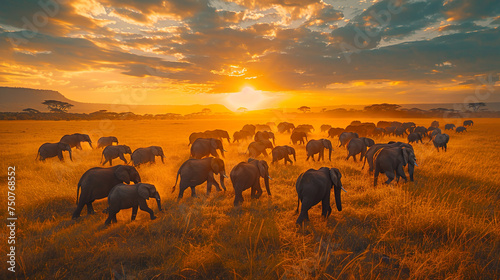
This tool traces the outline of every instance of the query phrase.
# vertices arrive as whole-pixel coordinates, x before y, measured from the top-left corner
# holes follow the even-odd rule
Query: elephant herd
[[[150,198],[156,199],[159,211],[162,211],[160,196],[154,185],[142,182],[137,167],[145,163],[154,163],[157,156],[161,157],[162,163],[165,156],[161,147],[157,146],[138,148],[133,152],[127,145],[118,145],[117,137],[103,137],[98,140],[97,148],[103,148],[101,163],[112,165],[112,159],[119,158],[126,164],[108,167],[95,167],[88,170],[82,175],[77,185],[76,208],[72,216],[76,220],[86,205],[88,214],[96,213],[91,205],[95,200],[107,198],[109,207],[103,211],[109,213],[104,225],[116,222],[116,214],[122,209],[132,208],[132,221],[136,217],[138,208],[150,214],[151,220],[156,218],[146,201]],[[321,125],[321,133],[327,133],[329,138],[338,137],[339,147],[345,146],[347,153],[346,161],[351,157],[356,161],[357,154],[363,163],[362,170],[368,162],[369,173],[373,172],[373,183],[376,187],[379,174],[383,172],[387,176],[386,185],[401,178],[407,181],[405,169],[407,169],[411,181],[414,181],[414,170],[417,165],[417,160],[412,144],[428,137],[437,149],[442,149],[446,152],[449,136],[440,130],[438,121],[434,121],[429,128],[417,126],[413,123],[387,122],[381,121],[377,124],[354,121],[345,129]],[[250,189],[251,199],[258,199],[263,193],[260,180],[262,178],[268,195],[271,196],[269,166],[266,160],[258,159],[259,156],[268,157],[267,149],[271,149],[272,165],[283,159],[285,165],[297,161],[295,148],[288,145],[275,146],[275,137],[270,125],[247,125],[233,134],[233,143],[253,139],[247,148],[248,160],[236,164],[228,174],[234,190],[234,207],[243,204],[243,191]],[[192,197],[196,197],[195,187],[207,182],[207,195],[214,185],[217,191],[227,190],[223,179],[228,178],[223,158],[225,150],[221,139],[231,143],[228,131],[218,129],[192,133],[189,137],[190,158],[181,164],[177,172],[173,192],[179,182],[178,201],[183,198],[184,191],[190,187]],[[341,183],[342,174],[338,168],[322,167],[317,170],[309,169],[298,176],[295,185],[298,198],[297,212],[299,215],[296,223],[300,224],[308,220],[308,210],[320,202],[322,203],[322,216],[327,217],[331,214],[330,199],[330,189],[334,190],[335,203],[338,211],[342,210],[341,191],[345,191]],[[307,136],[315,129],[312,125],[300,125],[296,127],[292,123],[284,122],[277,125],[278,133],[290,133],[290,142],[294,145],[305,145],[306,162],[317,154],[317,161],[325,161],[325,149],[328,149],[328,158],[330,162],[333,148],[331,140],[325,138],[307,140]],[[62,151],[68,151],[72,160],[71,147],[82,149],[80,142],[87,142],[92,148],[92,142],[87,134],[64,135],[58,143],[46,143],[40,146],[37,156],[43,161],[47,158],[56,156],[63,161]],[[408,143],[399,142],[377,143],[367,136],[391,135],[400,136],[407,134]],[[125,158],[124,154],[131,154],[131,166]],[[465,121],[464,126],[474,125],[472,121]],[[446,124],[445,130],[456,128]]]

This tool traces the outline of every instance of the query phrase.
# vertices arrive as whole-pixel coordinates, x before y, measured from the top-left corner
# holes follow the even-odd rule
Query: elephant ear
[[[212,138],[210,142],[213,149],[217,149],[218,145],[217,147],[217,143],[216,139],[214,139]]]
[[[221,170],[220,163],[217,161],[221,159],[213,158],[211,160],[211,165],[212,171],[216,174],[218,174]]]
[[[286,147],[288,154],[294,154],[295,153],[295,149],[292,147],[287,146],[288,147]]]
[[[407,148],[403,147],[402,149],[401,147],[401,151],[403,156],[403,166],[406,166],[408,162],[408,158],[409,150]]]
[[[326,149],[332,149],[332,147],[331,142],[327,139],[322,139],[323,144]]]
[[[331,168],[330,171],[330,177],[333,184],[332,184],[331,188],[333,188],[333,185],[339,185],[337,184],[341,181],[340,180],[341,175],[339,170],[335,168]]]
[[[268,167],[267,162],[263,160],[259,160],[258,163],[258,167],[260,175],[263,178],[265,178],[268,172]]]
[[[140,197],[146,200],[149,200],[150,194],[150,190],[152,186],[153,185],[141,184],[140,184],[138,188],[138,193]]]
[[[117,168],[114,173],[116,178],[121,181],[127,184],[129,184],[131,179],[130,180],[130,175],[128,170],[127,170],[126,166],[121,166]]]

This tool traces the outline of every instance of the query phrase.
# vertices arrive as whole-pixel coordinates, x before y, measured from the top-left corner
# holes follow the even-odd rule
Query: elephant
[[[117,222],[116,215],[120,210],[132,208],[131,222],[135,220],[137,214],[138,208],[150,214],[151,221],[152,220],[156,219],[153,210],[148,207],[146,200],[149,200],[150,197],[155,199],[157,203],[159,211],[162,211],[161,204],[161,198],[154,185],[144,183],[140,183],[133,185],[128,185],[122,183],[113,187],[109,193],[108,198],[108,217],[105,222],[106,226]]]
[[[302,206],[296,223],[300,225],[305,221],[309,221],[308,210],[312,207],[322,201],[322,216],[328,218],[332,211],[330,204],[330,197],[332,187],[334,190],[335,201],[338,211],[342,211],[341,196],[341,190],[346,191],[342,185],[341,178],[342,176],[339,170],[335,168],[322,167],[317,170],[311,168],[305,172],[300,174],[296,182],[296,189],[298,196],[298,200],[296,214],[299,213],[299,206],[302,201]]]
[[[357,120],[353,120],[355,121],[351,121],[350,125],[355,126],[357,126],[362,124],[361,121]]]
[[[467,131],[466,127],[462,126],[460,126],[456,128],[455,132],[457,133],[461,133],[465,131],[466,133]]]
[[[268,171],[269,168],[267,163],[265,160],[261,160],[249,159],[248,162],[241,162],[234,166],[230,173],[230,177],[235,193],[234,206],[242,205],[241,204],[244,200],[242,194],[243,191],[251,187],[251,198],[259,199],[262,193],[262,189],[260,183],[260,177],[263,178],[268,195],[271,196],[269,181],[271,178]]]
[[[306,161],[311,157],[314,162],[314,154],[319,154],[318,157],[318,161],[319,161],[323,159],[324,161],[324,150],[325,148],[329,150],[329,161],[331,161],[331,155],[333,148],[330,140],[326,139],[322,139],[316,140],[313,139],[308,142],[306,146],[307,156]]]
[[[431,127],[439,128],[439,122],[435,120],[435,122],[434,120],[431,124]]]
[[[374,164],[375,168],[374,175],[374,186],[377,186],[377,182],[379,173],[385,173],[388,179],[385,183],[390,184],[392,180],[396,177],[396,181],[398,182],[401,176],[407,183],[407,179],[404,170],[404,166],[409,165],[419,166],[416,162],[416,158],[413,150],[405,147],[385,147],[380,149],[375,153],[374,158]]]
[[[250,143],[247,150],[248,151],[251,158],[255,158],[262,154],[266,157],[268,156],[266,149],[273,149],[273,145],[270,140],[266,140],[262,141],[255,141]]]
[[[255,135],[254,136],[254,141],[262,141],[272,139],[273,143],[274,146],[275,144],[275,136],[273,132],[267,131],[257,131]]]
[[[419,126],[415,128],[413,132],[418,133],[422,135],[422,137],[427,134],[428,129],[423,126]]]
[[[306,132],[303,132],[295,131],[293,132],[292,133],[290,137],[291,141],[295,146],[299,141],[299,144],[305,144],[305,142],[306,141],[308,141]],[[305,141],[303,140],[305,139]]]
[[[351,155],[356,163],[356,155],[360,153],[360,161],[362,161],[364,157],[368,147],[372,147],[375,143],[373,139],[364,137],[359,137],[361,138],[355,138],[351,139],[347,145],[347,149],[348,153],[346,159],[347,161]]]
[[[445,124],[445,130],[454,130],[456,126],[454,125],[456,124]]]
[[[416,128],[416,124],[413,122],[406,122],[402,123],[401,127],[405,129],[405,131],[410,132],[408,133],[414,132],[412,131]]]
[[[384,128],[380,128],[376,127],[377,128],[374,128],[373,132],[373,136],[381,136],[385,134],[386,132]]]
[[[205,137],[202,138],[213,138],[222,140],[223,138],[227,139],[228,143],[230,143],[230,138],[228,132],[224,130],[218,129],[214,129],[216,130],[208,130],[204,132]]]
[[[389,135],[394,134],[397,128],[398,127],[392,126],[388,127],[385,128],[386,135]]]
[[[401,127],[396,128],[394,132],[395,137],[396,136],[399,136],[404,137],[404,135],[406,132],[405,128],[401,126]]]
[[[191,147],[190,154],[192,158],[199,159],[211,155],[217,158],[219,158],[217,151],[217,149],[220,150],[221,156],[224,157],[224,152],[226,152],[223,147],[222,141],[218,139],[212,138],[200,138],[195,141]]]
[[[379,128],[383,128],[390,127],[392,125],[391,122],[385,121],[379,121],[378,123],[377,121],[376,127]]]
[[[155,157],[160,155],[162,163],[164,163],[164,158],[165,156],[163,150],[160,146],[151,146],[149,147],[141,148],[137,148],[132,154],[131,156],[131,160],[134,166],[138,166],[142,164],[149,163],[155,163]]]
[[[323,124],[322,126],[321,124],[320,130],[321,128],[321,132],[328,132],[332,127],[332,126],[327,124]]]
[[[37,153],[36,159],[38,159],[41,161],[45,161],[46,158],[49,158],[57,156],[61,162],[62,161],[64,160],[62,152],[64,151],[68,151],[70,160],[72,161],[72,153],[70,145],[66,143],[59,142],[57,143],[45,143],[40,146]]]
[[[407,138],[408,140],[408,144],[414,143],[418,143],[419,140],[421,144],[422,143],[423,143],[422,139],[422,135],[419,133],[413,132],[409,134]]]
[[[81,144],[79,143],[84,142],[88,142],[91,148],[93,148],[92,146],[92,142],[89,136],[86,134],[74,133],[76,134],[68,135],[64,135],[60,140],[60,142],[66,143],[70,145],[71,148],[75,147],[80,150],[82,150]]]
[[[359,138],[359,137],[358,133],[352,132],[344,132],[339,135],[339,147],[344,146],[353,138]]]
[[[247,131],[253,136],[255,134],[256,130],[256,126],[251,124],[246,124],[246,126],[245,124],[241,130]]]
[[[293,123],[285,122],[280,122],[277,127],[279,133],[283,133],[285,132],[290,133],[295,129],[295,125]]]
[[[110,137],[102,137],[98,139],[97,143],[97,148],[105,148],[105,147],[113,145],[113,143],[116,143],[118,146],[118,140],[117,138],[113,136],[108,136]]]
[[[463,126],[465,127],[469,126],[473,126],[474,124],[475,123],[471,120],[466,120],[463,122]]]
[[[433,143],[439,153],[439,148],[445,149],[444,150],[446,153],[447,149],[447,144],[449,140],[449,135],[447,134],[439,134],[433,137]]]
[[[256,129],[256,132],[261,131],[272,131],[271,127],[269,125],[265,124],[257,124],[255,125]]]
[[[86,171],[79,180],[77,190],[77,197],[76,201],[77,207],[73,214],[73,219],[78,218],[84,206],[87,205],[88,214],[95,214],[92,204],[96,199],[101,199],[107,197],[111,189],[116,185],[122,183],[128,184],[132,181],[136,184],[141,182],[141,178],[135,167],[124,165],[118,165],[109,168],[97,167],[92,168]],[[81,194],[79,198],[80,187],[81,189]]]
[[[303,131],[307,133],[309,133],[312,131],[310,130],[315,131],[314,127],[312,125],[308,124],[300,124],[302,125],[298,125],[295,129],[300,129],[297,131]]]
[[[428,131],[429,142],[431,141],[433,137],[439,134],[441,134],[441,129],[437,128],[433,128],[435,129]]]
[[[376,144],[369,148],[365,155],[365,158],[362,169],[363,169],[367,161],[369,165],[369,172],[372,172],[374,168],[374,157],[377,151],[383,148],[402,147],[404,147],[413,151],[413,149],[412,145],[406,143],[400,142],[392,142],[392,141],[387,144]],[[408,165],[408,172],[410,176],[410,181],[414,181],[413,175],[414,173],[414,165],[410,163]]]
[[[289,155],[293,155],[294,160],[296,163],[296,153],[294,148],[286,145],[284,146],[276,146],[272,151],[272,164],[282,159],[284,159],[285,166],[288,161],[292,164],[293,164],[292,160],[289,157]]]
[[[238,131],[234,132],[233,137],[233,143],[237,141],[239,142],[241,140],[251,139],[252,136],[250,132],[243,130]]]
[[[196,198],[195,187],[207,181],[207,195],[211,192],[212,184],[216,186],[217,191],[221,191],[220,187],[221,185],[225,192],[226,188],[224,182],[224,178],[227,178],[225,171],[224,161],[219,158],[209,157],[201,159],[187,159],[180,167],[176,176],[176,181],[171,192],[173,193],[177,184],[180,175],[181,179],[179,185],[179,191],[178,200],[180,200],[183,196],[184,191],[189,187],[191,188],[191,196]],[[215,179],[213,174],[220,174],[220,186]]]
[[[190,134],[189,138],[189,142],[188,146],[192,145],[197,139],[202,138],[207,138],[204,132],[194,132]]]
[[[336,128],[330,128],[328,131],[328,137],[330,138],[334,138],[335,136],[339,136],[343,131],[344,133],[344,129],[342,128],[338,128],[338,127]]]
[[[124,154],[132,154],[132,152],[129,146],[125,145],[117,145],[113,146],[108,146],[104,148],[102,154],[101,158],[101,162],[103,166],[104,166],[108,161],[111,167],[112,164],[112,160],[119,157],[125,164],[127,164],[127,160],[125,159]],[[103,156],[105,160],[106,161],[102,162],[103,158]]]

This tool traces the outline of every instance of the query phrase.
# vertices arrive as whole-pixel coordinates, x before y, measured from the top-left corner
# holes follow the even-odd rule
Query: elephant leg
[[[377,184],[379,173],[380,172],[378,168],[375,168],[374,175],[374,186],[377,186]]]
[[[138,205],[134,205],[132,208],[132,212],[131,221],[134,221],[136,218],[138,210]]]
[[[301,224],[305,221],[309,221],[308,211],[314,204],[310,198],[309,200],[306,196],[302,201],[302,204],[299,216],[296,222],[296,223],[300,225]]]
[[[85,206],[85,202],[84,204],[81,199],[80,200],[75,211],[73,213],[72,218],[74,219],[78,219],[76,218],[80,217],[81,211],[82,211],[84,206]]]
[[[357,162],[356,158],[356,154],[353,155],[354,162]]]
[[[152,220],[156,219],[156,215],[155,217],[153,210],[149,208],[147,204],[145,199],[139,199],[139,206],[141,210],[146,212],[150,214],[150,216],[151,220]]]
[[[324,151],[321,151],[318,156],[318,161],[323,160],[324,162]]]
[[[63,154],[62,156],[62,152],[61,150],[58,154],[58,157],[60,161],[64,161]]]
[[[112,158],[110,158],[109,161],[110,166],[112,166]]]
[[[181,177],[181,181],[179,187],[179,191],[178,200],[180,200],[183,196],[184,191],[190,186],[187,186],[185,182],[184,182]]]
[[[307,162],[311,156],[310,157],[309,153],[306,159]],[[314,157],[313,160],[314,162]]]
[[[414,171],[414,166],[412,164],[408,164],[408,170],[410,178],[410,181],[414,181],[413,175]]]
[[[76,145],[76,148],[80,150],[82,150],[82,148],[80,143],[79,141]]]
[[[219,184],[215,178],[213,179],[213,183],[217,191],[219,191],[219,192],[223,190],[221,189]]]
[[[105,226],[107,226],[114,222],[115,224],[116,222],[116,212],[113,211],[109,211],[108,216],[108,217],[105,222]]]
[[[92,203],[94,201],[90,201],[92,202],[89,202],[85,205],[87,205],[87,210],[89,215],[95,214],[95,212],[93,208]]]
[[[191,197],[197,197],[195,189],[195,186],[190,186],[191,190]]]
[[[330,197],[329,193],[323,198],[322,203],[322,216],[325,216],[323,217],[328,218],[330,215],[332,211],[332,209],[330,205]]]
[[[234,205],[235,207],[241,205],[244,200],[242,195],[242,191],[236,190],[236,187],[235,189],[235,194]]]
[[[399,165],[397,170],[396,173],[398,177],[399,180],[399,176],[405,180],[405,182],[407,182],[407,178],[402,165]]]
[[[388,179],[385,183],[385,184],[389,184],[394,180],[395,176],[395,174],[393,170],[389,170],[391,171],[386,171],[385,173],[388,178]]]
[[[292,165],[293,163],[291,159],[290,159],[288,155],[286,155],[285,158],[285,166],[287,161],[291,163]]]
[[[259,181],[257,181],[257,183],[252,186],[251,191],[251,195],[252,199],[259,199],[263,192]]]
[[[102,164],[103,166],[110,160],[107,158],[105,158],[105,160]]]
[[[126,165],[127,163],[127,161],[122,153],[121,155],[120,153],[119,157]]]
[[[348,152],[348,154],[345,160],[347,161],[351,156],[352,156],[350,152]]]

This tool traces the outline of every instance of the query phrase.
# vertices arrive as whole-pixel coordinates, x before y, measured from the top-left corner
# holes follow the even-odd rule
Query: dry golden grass
[[[17,170],[18,256],[17,279],[106,279],[124,273],[128,279],[454,279],[498,279],[500,275],[500,227],[497,217],[500,209],[499,129],[500,119],[476,119],[476,125],[463,134],[449,133],[451,137],[447,153],[437,152],[431,143],[414,145],[419,166],[416,170],[414,183],[372,186],[374,179],[361,169],[361,162],[345,161],[346,149],[335,147],[331,162],[305,162],[305,148],[297,146],[297,164],[285,166],[281,163],[270,167],[272,198],[264,192],[261,199],[252,201],[249,192],[244,194],[245,201],[240,208],[233,208],[234,193],[230,180],[226,180],[227,191],[204,196],[206,185],[196,187],[200,197],[192,199],[188,190],[179,204],[176,199],[178,193],[171,193],[178,167],[189,157],[188,136],[191,132],[217,128],[225,129],[232,133],[246,123],[280,122],[275,118],[264,119],[149,121],[114,121],[110,124],[97,121],[46,122],[42,121],[0,121],[1,167],[5,183],[7,166],[15,165]],[[105,199],[95,203],[97,215],[87,216],[85,208],[77,222],[70,219],[76,200],[76,183],[86,170],[99,164],[101,150],[92,150],[83,142],[84,151],[74,151],[74,161],[61,163],[55,158],[42,163],[35,161],[36,151],[43,142],[57,142],[62,135],[75,132],[90,133],[94,142],[102,135],[113,135],[133,149],[143,146],[160,145],[166,152],[166,164],[145,165],[138,168],[143,181],[155,184],[162,197],[164,212],[157,215],[158,219],[151,221],[147,213],[139,211],[137,221],[130,222],[130,210],[122,210],[118,216],[118,223],[107,228],[103,226],[106,216],[99,212],[107,206]],[[343,212],[334,211],[328,220],[322,219],[319,205],[310,210],[311,223],[300,229],[295,224],[296,194],[294,184],[298,175],[308,169],[323,166],[338,167],[343,174],[343,183],[348,192],[342,194]],[[226,171],[247,158],[244,154],[247,144],[226,144]],[[345,127],[351,119],[291,119],[295,124],[312,123],[317,129],[310,139],[326,138],[326,134],[317,131],[322,123]],[[289,144],[288,134],[278,134],[276,144]],[[415,119],[415,123],[429,126],[431,119]],[[0,210],[2,219],[6,219],[6,203],[2,203]],[[381,142],[400,139],[385,137],[375,140]],[[6,202],[6,193],[0,193],[1,200]],[[157,207],[150,201],[151,208],[157,213]]]

